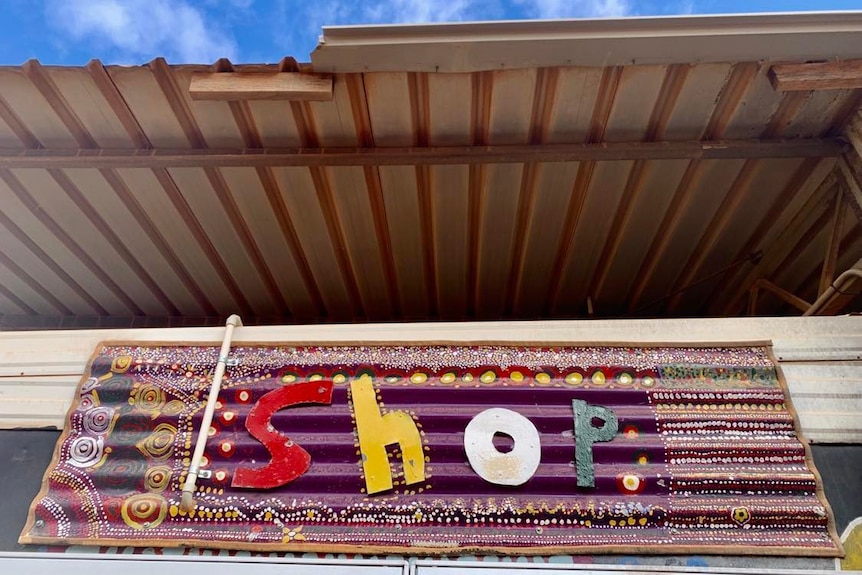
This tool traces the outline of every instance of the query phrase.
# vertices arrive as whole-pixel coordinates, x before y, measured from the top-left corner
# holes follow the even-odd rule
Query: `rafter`
[[[862,221],[862,159],[851,154],[847,154],[838,160],[838,171],[845,185],[846,196],[849,201],[851,208],[857,217]]]
[[[646,142],[571,144],[547,144],[370,148],[193,148],[127,149],[123,148],[73,149],[21,149],[0,148],[0,168],[170,168],[193,167],[290,167],[426,165],[523,163],[529,162],[604,161],[682,159],[734,159],[838,157],[846,150],[846,144],[840,139],[826,139]]]
[[[844,223],[844,216],[846,212],[844,200],[844,193],[840,186],[836,194],[835,207],[832,222],[830,228],[830,235],[826,250],[822,267],[820,281],[817,293],[819,295],[823,293],[831,285],[835,275],[839,251],[842,230]]]

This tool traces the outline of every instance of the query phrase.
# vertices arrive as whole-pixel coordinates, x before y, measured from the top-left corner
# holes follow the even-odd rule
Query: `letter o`
[[[509,409],[491,408],[476,415],[465,428],[464,437],[464,447],[469,462],[475,472],[486,481],[497,485],[518,486],[527,482],[535,473],[540,462],[541,452],[539,433],[532,422],[520,414]],[[511,436],[514,441],[514,448],[506,453],[499,452],[492,441],[496,433],[501,433]]]

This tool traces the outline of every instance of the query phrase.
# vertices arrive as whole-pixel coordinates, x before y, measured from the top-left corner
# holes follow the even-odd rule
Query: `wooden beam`
[[[764,253],[761,261],[749,269],[741,282],[732,282],[734,289],[732,296],[719,308],[709,312],[717,316],[731,316],[739,311],[746,293],[750,286],[761,277],[770,277],[787,256],[788,252],[792,253],[798,243],[796,239],[812,226],[812,222],[818,221],[821,216],[825,216],[839,178],[833,169],[812,193],[809,189],[803,193],[804,201],[801,206],[796,207],[788,219],[780,218],[775,221],[777,231],[774,237],[766,237],[762,244]]]
[[[845,184],[846,195],[852,209],[858,219],[862,220],[862,176],[857,170],[857,165],[862,164],[862,160],[856,158],[849,154],[847,154],[838,160],[838,172],[842,177]]]
[[[796,64],[781,64],[773,65],[769,73],[770,79],[776,91],[829,90],[854,89],[862,88],[862,59]]]
[[[853,114],[844,131],[845,136],[852,146],[853,149],[858,157],[862,158],[862,107]]]
[[[333,96],[333,79],[331,75],[282,72],[266,73],[247,73],[223,72],[219,73],[196,73],[192,75],[189,91],[192,100],[211,100],[234,101],[257,100],[319,101],[330,101]]]
[[[840,139],[800,139],[796,140],[750,140],[564,144],[367,148],[250,148],[106,149],[18,149],[0,148],[0,168],[141,168],[228,167],[362,166],[484,164],[542,162],[686,159],[733,159],[838,157],[846,150],[846,144]]]
[[[756,312],[756,304],[758,295],[760,290],[769,291],[794,307],[802,311],[806,311],[811,305],[811,304],[799,297],[778,286],[769,280],[761,278],[754,282],[751,288],[751,295],[749,303],[748,315],[753,316]]]
[[[830,232],[829,240],[823,262],[819,286],[817,293],[819,297],[832,283],[833,279],[835,278],[836,266],[838,258],[845,213],[844,192],[840,185],[836,195],[835,206]]]

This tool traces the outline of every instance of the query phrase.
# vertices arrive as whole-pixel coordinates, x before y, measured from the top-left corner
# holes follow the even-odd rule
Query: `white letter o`
[[[540,462],[541,452],[539,433],[532,422],[520,414],[509,409],[491,408],[476,415],[465,428],[464,441],[465,451],[469,462],[475,472],[487,482],[499,485],[516,486],[526,483],[535,473]],[[511,436],[514,441],[514,448],[506,453],[499,452],[492,441],[496,433],[501,433]]]

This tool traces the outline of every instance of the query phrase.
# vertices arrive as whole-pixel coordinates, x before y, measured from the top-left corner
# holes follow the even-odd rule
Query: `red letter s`
[[[329,381],[313,381],[285,386],[267,393],[252,407],[247,416],[245,425],[250,434],[264,445],[271,455],[271,460],[267,465],[257,468],[238,468],[231,483],[232,487],[259,489],[268,489],[278,487],[294,480],[303,475],[310,468],[311,457],[308,452],[285,436],[270,428],[270,421],[275,412],[287,407],[299,404],[330,404],[333,390],[333,383]]]

